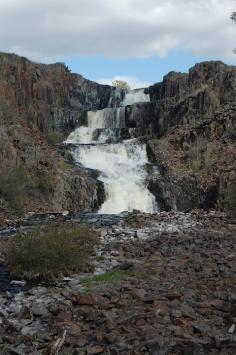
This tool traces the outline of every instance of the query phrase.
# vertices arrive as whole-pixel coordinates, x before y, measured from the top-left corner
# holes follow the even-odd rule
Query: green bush
[[[47,140],[49,144],[54,145],[61,143],[62,143],[62,142],[64,138],[63,134],[61,132],[55,131],[51,131],[53,132],[48,133],[46,137]]]
[[[0,122],[3,123],[8,122],[9,125],[9,118],[11,121],[13,117],[13,113],[11,109],[4,98],[2,97],[0,97]]]
[[[96,234],[86,226],[78,225],[59,224],[50,226],[43,230],[36,230],[27,235],[21,235],[17,236],[10,241],[6,249],[6,262],[11,273],[15,276],[30,279],[49,279],[60,274],[67,274],[80,271],[88,267],[89,257],[93,254],[98,241]]]
[[[29,175],[25,169],[21,166],[19,167],[7,167],[3,169],[0,173],[0,194],[3,198],[9,202],[11,208],[17,215],[21,215],[24,211],[24,205],[26,201],[26,187],[31,184],[31,179]]]
[[[236,217],[236,186],[232,186],[232,187],[228,189],[225,197],[226,205],[229,215],[233,217]]]
[[[206,170],[207,172],[211,171],[214,166],[217,162],[217,149],[215,144],[213,143],[208,143],[203,139],[205,138],[200,138],[196,143],[192,145],[187,153],[186,152],[187,157],[187,161],[189,161],[191,169],[195,172],[199,172],[201,170]]]
[[[38,176],[36,180],[36,185],[37,187],[42,193],[47,195],[48,194],[52,193],[54,189],[53,186],[53,182],[51,176],[46,172],[42,172],[41,175]]]

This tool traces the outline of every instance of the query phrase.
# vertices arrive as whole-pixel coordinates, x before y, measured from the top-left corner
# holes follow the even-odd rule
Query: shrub
[[[71,164],[63,160],[60,160],[58,163],[59,166],[62,171],[67,171],[71,168]]]
[[[235,217],[236,217],[236,186],[232,186],[232,187],[228,189],[226,194],[225,199],[227,209],[230,216]]]
[[[53,131],[53,132],[48,133],[46,137],[47,140],[49,144],[54,145],[59,144],[57,143],[62,143],[62,142],[64,138],[63,134],[62,133],[57,131]]]
[[[31,179],[24,167],[20,166],[21,167],[7,167],[3,169],[0,173],[0,193],[9,203],[11,208],[17,215],[21,215],[24,211],[24,206],[26,199],[26,187],[31,184]]]
[[[88,265],[89,258],[93,253],[98,241],[95,232],[83,225],[78,226],[76,225],[60,224],[50,226],[45,230],[36,230],[27,235],[19,235],[9,242],[6,251],[6,261],[10,271],[14,276],[26,278],[30,280],[35,279],[49,279],[60,274],[67,274],[85,269]]]
[[[9,106],[6,101],[3,97],[0,97],[0,122],[8,122],[9,125],[9,118],[11,123],[13,115],[11,108]]]
[[[125,81],[121,80],[116,80],[112,82],[112,85],[117,88],[121,90],[123,90],[127,92],[132,89],[130,88],[129,84]]]
[[[201,170],[206,170],[206,172],[210,172],[214,166],[217,162],[217,149],[216,144],[212,143],[207,143],[206,140],[200,138],[196,143],[191,146],[189,150],[186,154],[187,155],[187,159],[190,163],[190,165],[191,169],[195,172],[199,172]]]
[[[54,189],[53,188],[53,184],[51,176],[46,172],[42,172],[37,178],[36,183],[37,188],[44,194],[48,194],[52,193]]]

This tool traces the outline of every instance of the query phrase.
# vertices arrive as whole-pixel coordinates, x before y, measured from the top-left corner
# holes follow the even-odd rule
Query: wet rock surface
[[[94,275],[85,274],[75,275],[59,280],[50,285],[39,285],[17,294],[10,292],[1,292],[0,323],[0,351],[5,354],[104,354],[236,354],[236,246],[235,241],[236,221],[218,213],[205,214],[200,212],[189,214],[168,212],[150,216],[138,213],[128,214],[107,221],[100,215],[96,221],[95,215],[88,218],[100,235],[101,245],[93,259]]]

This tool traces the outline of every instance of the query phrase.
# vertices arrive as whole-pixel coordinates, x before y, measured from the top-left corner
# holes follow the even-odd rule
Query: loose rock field
[[[76,354],[80,355],[105,354],[139,355],[144,354],[202,354],[236,354],[236,221],[218,213],[206,214],[202,213],[188,214],[170,212],[150,216],[137,213],[126,215],[110,224],[93,221],[94,228],[98,231],[101,239],[101,247],[91,261],[94,267],[94,274],[73,275],[46,285],[38,285],[18,294],[11,292],[2,292],[0,296],[0,354]]]

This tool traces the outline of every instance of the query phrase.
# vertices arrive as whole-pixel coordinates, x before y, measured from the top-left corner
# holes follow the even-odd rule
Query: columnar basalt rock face
[[[67,67],[61,63],[46,65],[33,63],[26,59],[15,55],[0,53],[0,70],[1,96],[4,96],[9,104],[17,109],[19,113],[23,114],[29,125],[39,128],[41,132],[46,133],[60,128],[64,131],[71,131],[83,118],[83,113],[88,110],[102,109],[108,106],[115,88],[108,86],[95,83],[85,79],[81,76],[76,74],[71,74]]]
[[[52,143],[61,142],[66,135],[77,126],[86,123],[86,112],[90,110],[101,109],[110,105],[116,105],[116,101],[121,100],[122,94],[117,95],[115,88],[95,83],[85,79],[81,75],[71,74],[65,65],[60,63],[47,65],[33,63],[26,59],[13,54],[0,53],[0,165],[0,173],[7,169],[17,167],[24,167],[26,176],[31,180],[26,203],[27,210],[46,211],[68,209],[76,211],[90,211],[98,207],[102,194],[95,178],[85,171],[72,172],[73,166],[66,164]],[[5,209],[5,201],[1,199],[0,210],[0,218]]]
[[[166,209],[188,210],[198,207],[208,208],[213,207],[232,210],[236,203],[236,194],[231,177],[235,176],[236,168],[235,160],[236,148],[236,109],[235,105],[236,91],[236,67],[226,65],[221,62],[205,62],[196,65],[186,74],[171,72],[163,78],[163,82],[155,84],[149,88],[151,102],[136,104],[128,107],[126,111],[126,121],[128,126],[133,128],[137,136],[149,136],[153,138],[148,144],[148,151],[149,157],[153,164],[154,169],[152,173],[153,178],[149,186],[150,190],[156,195],[161,208]],[[158,165],[159,173],[155,172]]]
[[[221,62],[205,62],[196,65],[186,74],[171,72],[163,78],[163,82],[155,84],[149,88],[151,103],[139,104],[131,106],[128,111],[127,118],[128,123],[134,127],[143,127],[143,135],[151,133],[160,137],[169,132],[174,128],[186,124],[190,124],[207,119],[211,119],[215,112],[223,106],[235,101],[236,89],[236,67],[226,65]],[[137,116],[137,109],[139,113]]]
[[[210,118],[191,124],[181,125],[163,136],[159,139],[149,139],[147,147],[149,158],[155,166],[159,166],[159,173],[152,172],[153,177],[149,187],[152,192],[156,195],[162,209],[190,210],[197,207],[206,208],[218,208],[229,211],[231,213],[235,213],[236,209],[236,192],[235,188],[236,178],[236,108],[235,104],[225,105]]]

